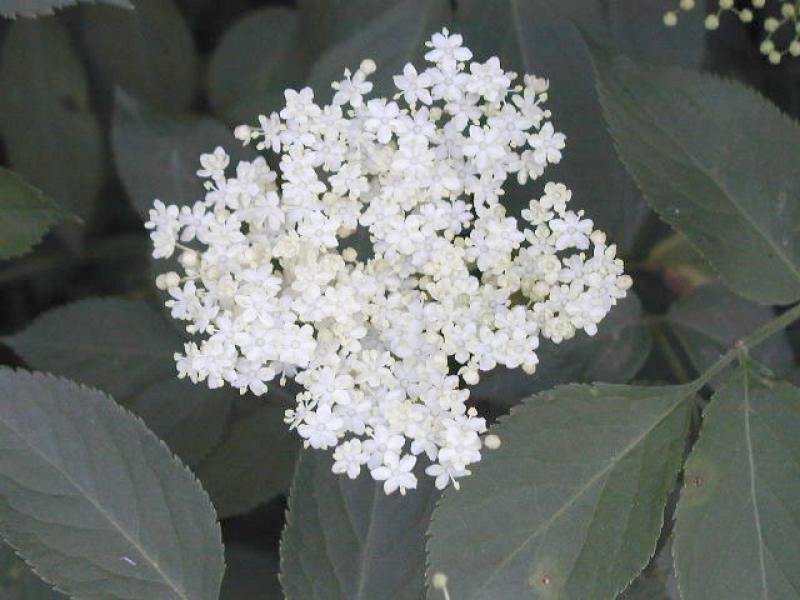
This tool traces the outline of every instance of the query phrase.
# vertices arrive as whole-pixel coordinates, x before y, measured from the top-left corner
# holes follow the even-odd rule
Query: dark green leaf
[[[120,86],[130,93],[161,109],[177,110],[186,108],[193,99],[197,83],[198,65],[191,31],[173,0],[135,0],[135,11],[121,11],[99,6],[86,8],[83,17],[83,33],[90,58],[106,81],[109,88]]]
[[[226,549],[226,573],[223,582],[220,600],[283,600],[283,595],[278,578],[278,570],[279,566],[277,557],[248,547],[242,544],[227,544]]]
[[[284,411],[290,407],[285,396],[277,385],[272,385],[266,396],[257,400],[257,408],[251,412],[237,416],[228,423],[223,438],[216,448],[196,467],[195,471],[213,499],[216,508],[222,518],[246,512],[288,489],[300,444],[300,437],[283,422]]]
[[[11,171],[0,168],[0,258],[14,257],[27,253],[38,243],[53,224],[67,216],[66,212],[39,190],[29,185],[18,175]]]
[[[13,18],[18,16],[31,18],[41,16],[54,14],[54,10],[76,5],[80,2],[99,2],[118,7],[131,9],[134,7],[129,0],[2,0],[0,3],[0,15],[4,17]]]
[[[229,388],[211,390],[204,384],[192,384],[188,379],[178,379],[175,374],[172,359],[167,359],[166,365],[174,371],[165,379],[154,383],[126,403],[126,407],[144,420],[157,436],[161,439],[189,466],[197,465],[216,448],[222,440],[229,414],[237,392]]]
[[[12,548],[0,541],[0,596],[5,600],[65,600],[65,596],[54,590],[40,579],[25,562],[16,555]]]
[[[734,372],[706,409],[703,428],[685,467],[685,485],[677,510],[673,550],[683,600],[722,598],[729,600],[797,600],[800,587],[800,484],[800,389],[789,384],[765,378],[750,365]]]
[[[646,268],[663,270],[668,283],[679,289],[688,285],[692,287],[706,283],[717,278],[716,274],[708,263],[682,234],[675,232],[653,245],[645,262]]]
[[[482,375],[481,381],[471,392],[471,399],[481,402],[486,401],[498,407],[511,407],[527,396],[551,388],[556,385],[576,382],[585,383],[600,381],[615,383],[624,383],[630,381],[643,365],[652,348],[652,336],[649,328],[643,319],[641,304],[637,296],[631,292],[627,298],[620,302],[600,325],[597,335],[591,337],[581,333],[574,338],[557,345],[544,340],[538,351],[540,361],[536,373],[527,376],[521,369],[510,370],[499,368]]]
[[[774,313],[769,309],[741,298],[718,282],[712,282],[691,291],[672,305],[667,318],[670,326],[676,334],[697,371],[702,372],[709,368],[723,353],[732,348],[736,341],[747,335],[774,317]],[[750,355],[763,362],[776,372],[782,373],[788,370],[794,362],[792,351],[787,335],[781,331],[753,349]]]
[[[196,175],[199,165],[199,158],[202,153],[212,152],[216,146],[221,146],[232,155],[232,161],[254,157],[255,153],[248,148],[242,148],[229,129],[214,119],[193,117],[175,118],[155,113],[121,91],[116,96],[114,120],[112,134],[112,145],[116,167],[125,188],[137,212],[146,218],[154,199],[159,198],[168,204],[189,205],[204,197],[203,180]]]
[[[302,453],[290,494],[287,521],[281,544],[281,580],[287,600],[370,600],[374,599],[419,600],[424,597],[425,533],[433,506],[439,495],[430,477],[418,472],[420,486],[404,495],[385,495],[381,483],[373,480],[365,473],[355,480],[331,473],[332,460],[329,452],[309,450]]]
[[[284,8],[269,8],[249,13],[227,30],[215,51],[210,64],[208,78],[209,98],[216,112],[231,123],[254,123],[259,114],[267,114],[282,107],[284,89],[301,87],[309,68],[310,58],[306,41],[300,36],[300,18],[297,11]]]
[[[424,43],[433,31],[440,28],[450,16],[448,0],[403,0],[369,22],[365,27],[346,39],[328,49],[313,67],[307,84],[313,88],[317,99],[327,101],[332,97],[331,82],[341,80],[346,66],[355,71],[364,58],[372,58],[377,63],[378,71],[369,78],[374,84],[372,95],[391,95],[395,89],[392,77],[401,72],[405,63],[421,58],[425,51]]]
[[[689,420],[691,390],[684,387],[641,387],[599,384],[566,386],[529,398],[490,430],[501,438],[501,448],[487,452],[458,490],[449,490],[437,507],[429,533],[429,573],[442,572],[448,576],[450,596],[462,600],[517,600],[527,598],[612,600],[641,571],[654,551],[661,528],[665,504],[681,464]],[[428,598],[440,600],[439,592],[431,590]]]
[[[298,0],[298,6],[303,24],[303,37],[315,52],[346,40],[365,28],[371,21],[397,4],[395,0]]]
[[[668,542],[661,548],[648,566],[630,585],[618,598],[618,600],[680,600],[675,577],[671,549],[671,542]]]
[[[597,48],[595,58],[600,96],[618,151],[653,208],[668,222],[692,241],[721,275],[725,283],[741,295],[764,304],[788,303],[800,298],[800,182],[796,167],[800,159],[800,128],[760,96],[742,84],[676,68],[647,64]]]
[[[145,303],[117,298],[85,300],[51,310],[38,318],[23,331],[4,340],[32,367],[74,379],[85,384],[98,387],[121,399],[125,399],[143,390],[157,381],[176,376],[173,354],[183,349],[181,337],[158,312]]]
[[[102,180],[102,140],[98,124],[90,109],[85,72],[74,50],[66,30],[54,19],[14,22],[7,31],[0,66],[0,127],[11,164],[29,183],[43,191],[67,210],[83,217],[89,217]]]
[[[4,370],[0,376],[0,533],[31,563],[42,577],[69,595],[88,600],[123,598],[130,600],[217,600],[224,568],[222,542],[213,507],[197,480],[142,423],[104,394],[52,376]]]

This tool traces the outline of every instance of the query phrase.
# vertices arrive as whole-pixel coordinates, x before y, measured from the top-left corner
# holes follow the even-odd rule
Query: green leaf
[[[99,6],[86,8],[83,13],[82,30],[89,57],[111,90],[117,86],[161,109],[172,110],[184,109],[191,103],[197,86],[198,66],[191,30],[173,0],[135,0],[135,11],[121,11]]]
[[[281,543],[281,580],[287,600],[369,600],[389,597],[395,600],[418,600],[424,596],[425,532],[433,506],[439,496],[429,476],[419,473],[419,487],[403,496],[385,494],[381,483],[373,480],[364,472],[355,481],[331,472],[332,460],[329,452],[310,450],[302,452],[289,498],[289,509]]]
[[[194,384],[186,379],[178,379],[174,371],[174,363],[170,357],[165,364],[172,367],[172,371],[166,379],[156,382],[125,403],[126,407],[139,417],[189,466],[196,466],[220,445],[237,392],[229,388],[211,390],[204,384]]]
[[[195,471],[212,497],[216,508],[222,518],[247,512],[269,499],[288,490],[300,444],[300,436],[283,421],[284,412],[289,406],[287,397],[277,385],[273,385],[265,397],[257,399],[255,409],[236,416],[227,424],[223,438],[215,449],[195,467]]]
[[[142,423],[104,394],[52,376],[4,370],[0,377],[0,532],[34,567],[41,576],[71,596],[84,599],[123,598],[131,600],[217,600],[224,568],[220,531],[212,505],[197,480]]]
[[[696,288],[675,302],[670,308],[667,319],[697,371],[701,373],[707,369],[725,352],[733,347],[736,341],[744,337],[774,317],[772,310],[739,297],[718,282],[714,282]],[[778,373],[786,372],[794,363],[792,350],[786,333],[782,330],[751,350],[751,355]]]
[[[76,5],[80,2],[88,3],[100,2],[121,8],[133,9],[133,6],[129,0],[3,0],[0,4],[0,16],[9,18],[24,17],[30,18],[54,14],[54,10]]]
[[[280,108],[284,101],[283,89],[301,87],[310,65],[310,56],[306,42],[300,35],[300,18],[297,11],[285,8],[268,8],[249,13],[227,30],[213,54],[208,72],[208,90],[211,103],[217,113],[231,123],[254,123],[259,114],[267,114]]]
[[[182,350],[182,340],[179,334],[159,313],[144,302],[114,298],[85,300],[54,309],[40,316],[23,331],[3,340],[32,367],[74,379],[85,384],[98,387],[120,399],[125,399],[143,390],[159,380],[176,377],[173,353]]]
[[[685,387],[644,387],[598,384],[565,386],[530,398],[490,430],[503,441],[500,449],[487,452],[458,490],[449,490],[437,507],[429,533],[429,573],[442,572],[448,576],[450,596],[462,600],[517,600],[521,598],[612,600],[641,571],[654,551],[661,528],[665,504],[680,468],[689,420],[691,390]],[[428,598],[439,600],[439,593],[431,589]]]
[[[674,572],[671,550],[671,542],[667,542],[657,553],[645,569],[618,598],[618,600],[680,600]]]
[[[298,6],[303,24],[303,38],[315,52],[346,40],[365,28],[370,22],[391,8],[396,4],[395,0],[298,0]]]
[[[4,600],[65,600],[66,596],[54,590],[40,579],[24,561],[17,556],[11,547],[0,541],[0,594]]]
[[[68,213],[39,190],[26,183],[23,178],[11,171],[0,168],[0,240],[0,259],[19,256],[28,252],[41,240],[54,223],[66,217]]]
[[[226,544],[226,573],[222,585],[221,600],[283,600],[283,595],[278,578],[278,559],[271,554],[259,551],[240,543]]]
[[[558,384],[597,382],[626,383],[632,379],[643,365],[652,348],[651,330],[643,319],[641,304],[637,296],[632,292],[613,309],[599,327],[598,332],[594,337],[579,333],[575,338],[556,344],[544,340],[538,351],[540,362],[534,375],[528,375],[520,369],[510,370],[499,368],[482,375],[480,383],[472,388],[470,398],[479,402],[485,401],[499,407],[509,408],[533,393],[549,389]]]
[[[234,164],[239,160],[251,159],[257,155],[250,149],[242,147],[226,126],[208,117],[169,117],[150,110],[125,93],[117,91],[111,138],[115,164],[125,189],[138,213],[146,219],[154,199],[159,198],[168,204],[190,205],[204,197],[203,180],[196,175],[200,154],[212,152],[216,146],[222,146],[231,156]]]
[[[693,242],[735,292],[763,304],[785,304],[800,299],[800,204],[796,200],[800,192],[800,178],[795,167],[800,159],[800,128],[758,94],[739,83],[677,68],[651,65],[597,48],[594,56],[601,102],[621,157],[651,205],[664,219]]]
[[[33,21],[17,21],[8,28],[0,64],[0,127],[8,156],[14,169],[32,185],[40,189],[67,210],[84,218],[89,217],[102,181],[102,140],[99,127],[89,105],[86,75],[65,28],[53,18]]]
[[[721,598],[728,600],[797,600],[800,587],[800,484],[800,388],[766,378],[749,365],[738,369],[715,395],[705,413],[703,428],[685,467],[685,485],[677,509],[673,549],[682,600]]]
[[[255,400],[247,410],[234,411],[239,392],[229,387],[211,391],[206,385],[177,379],[173,354],[182,350],[183,338],[157,310],[146,303],[118,298],[85,300],[49,311],[34,321],[26,330],[3,340],[33,368],[50,371],[108,391],[146,423],[184,462],[193,468],[209,492],[221,516],[228,516],[244,512],[288,489],[300,439],[283,421],[283,413],[292,397],[278,386],[272,386],[266,397]]]
[[[421,58],[425,51],[424,43],[433,31],[439,29],[450,16],[450,9],[447,0],[403,0],[368,23],[363,29],[328,49],[312,68],[307,84],[314,89],[316,100],[329,101],[332,96],[331,82],[342,80],[344,68],[357,69],[364,58],[372,58],[377,63],[378,69],[370,78],[374,85],[372,94],[376,96],[391,95],[395,89],[392,77],[401,72],[405,64]]]

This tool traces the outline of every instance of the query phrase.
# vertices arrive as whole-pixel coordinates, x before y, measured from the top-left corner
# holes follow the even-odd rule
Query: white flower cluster
[[[393,99],[368,97],[375,65],[369,60],[335,84],[332,104],[319,107],[310,88],[285,91],[286,106],[278,113],[261,117],[259,127],[238,126],[236,137],[277,154],[277,174],[263,157],[236,165],[235,175],[228,174],[229,156],[220,148],[201,157],[200,177],[207,178],[205,199],[180,208],[156,201],[148,223],[157,257],[168,258],[177,250],[184,273],[164,272],[156,283],[172,297],[167,303],[174,318],[188,321],[187,331],[197,336],[176,359],[180,376],[215,387],[227,384],[263,395],[271,379],[292,377],[305,388],[285,419],[312,448],[333,448],[334,471],[355,478],[365,466],[387,493],[416,487],[415,462],[423,452],[431,462],[425,470],[440,488],[469,473],[468,466],[480,459],[485,422],[467,403],[469,386],[498,364],[534,372],[540,335],[557,343],[582,330],[590,334],[632,283],[605,237],[582,212],[567,209],[572,194],[562,183],[546,183],[543,194],[522,211],[523,227],[498,201],[510,173],[522,184],[541,176],[548,164],[559,162],[566,137],[555,130],[544,107],[549,82],[529,76],[516,85],[516,74],[502,70],[497,58],[474,63],[460,36],[444,30],[427,43],[429,67],[419,73],[410,63],[394,79],[398,92]],[[368,235],[372,246],[360,256],[350,244]]]

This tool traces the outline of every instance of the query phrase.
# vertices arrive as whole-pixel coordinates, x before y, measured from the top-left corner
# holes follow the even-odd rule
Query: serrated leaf
[[[22,17],[31,18],[54,14],[55,10],[77,5],[79,2],[88,3],[100,2],[121,8],[133,9],[133,6],[129,0],[0,0],[0,16],[11,18]]]
[[[763,304],[784,304],[800,299],[800,219],[800,179],[794,166],[800,161],[800,127],[755,92],[741,84],[673,67],[655,66],[597,48],[594,53],[600,97],[618,152],[650,203],[663,219],[693,242],[735,292]]]
[[[4,339],[31,367],[56,373],[113,393],[121,403],[141,418],[187,464],[193,468],[209,492],[220,515],[224,517],[244,512],[288,489],[300,438],[283,423],[283,413],[292,397],[275,384],[265,397],[254,400],[255,408],[234,413],[234,404],[240,393],[229,387],[215,390],[177,378],[173,355],[182,349],[183,339],[156,309],[144,302],[116,298],[84,300],[46,312],[22,332]]]
[[[712,282],[691,291],[671,305],[667,318],[667,322],[676,335],[698,373],[704,372],[725,352],[733,347],[736,341],[744,337],[774,317],[772,310],[739,297],[719,282]],[[786,372],[794,363],[792,350],[786,333],[782,330],[751,350],[751,355],[778,373]]]
[[[102,140],[99,127],[89,105],[86,75],[65,28],[53,18],[33,21],[17,21],[7,29],[0,66],[0,127],[8,156],[14,169],[32,185],[40,189],[69,211],[82,217],[89,217],[102,180]]]
[[[66,596],[54,590],[39,578],[23,560],[19,558],[11,547],[0,540],[0,594],[4,600],[65,600]]]
[[[307,42],[300,34],[300,17],[297,11],[285,8],[268,8],[248,13],[228,29],[215,50],[209,67],[208,86],[210,100],[217,114],[234,124],[255,123],[257,116],[279,109],[283,103],[285,89],[301,87],[307,73],[311,58],[307,46]]]
[[[222,146],[232,157],[232,162],[255,158],[255,153],[248,148],[243,148],[227,127],[210,117],[171,117],[152,111],[124,92],[118,91],[116,95],[112,134],[111,138],[115,164],[126,191],[136,211],[146,219],[155,198],[161,199],[167,204],[190,205],[204,197],[203,180],[196,175],[200,154],[212,152],[216,146]]]
[[[185,109],[192,101],[197,86],[198,66],[192,32],[173,0],[135,0],[135,11],[122,11],[100,6],[88,7],[83,11],[82,30],[89,57],[105,81],[109,89],[119,86],[157,108],[167,110]]]
[[[221,536],[212,504],[196,479],[139,420],[125,411],[107,395],[52,376],[6,370],[0,372],[0,532],[34,567],[41,576],[69,595],[87,600],[121,598],[132,600],[217,600],[224,568]]]
[[[450,596],[462,600],[517,600],[521,598],[612,600],[642,569],[652,556],[661,528],[665,504],[680,468],[689,420],[691,389],[684,387],[644,387],[598,384],[565,386],[529,398],[491,429],[503,441],[499,450],[485,452],[482,461],[472,468],[473,474],[463,479],[460,490],[449,490],[437,506],[429,533],[429,573],[442,572],[448,576]],[[440,600],[439,591],[430,590],[429,599]]]
[[[23,178],[11,171],[0,167],[0,259],[19,256],[28,252],[40,241],[53,224],[66,217],[68,213],[39,190],[26,183]]]
[[[644,320],[640,300],[632,291],[628,296],[617,305],[600,325],[596,336],[589,336],[582,333],[557,345],[543,340],[537,352],[541,360],[534,375],[528,375],[520,369],[510,370],[499,368],[481,375],[481,382],[472,388],[470,399],[480,402],[488,402],[498,407],[509,408],[531,394],[549,389],[558,384],[596,382],[625,383],[631,380],[643,365],[652,348],[652,337],[650,329]]]
[[[331,472],[332,460],[328,451],[308,450],[302,453],[292,486],[286,524],[281,541],[281,581],[287,600],[370,600],[379,598],[397,600],[418,600],[424,596],[425,532],[433,506],[439,496],[430,477],[419,472],[418,489],[409,491],[405,496],[385,494],[381,484],[363,472],[355,481]]]
[[[677,509],[673,549],[682,600],[721,598],[729,600],[797,600],[800,587],[800,502],[800,393],[799,389],[787,383],[764,378],[753,366],[744,366],[733,373],[705,411],[703,428],[685,467],[685,485]]]
[[[294,431],[290,431],[288,426],[283,420],[285,410],[290,407],[285,396],[277,385],[272,385],[266,396],[258,399],[255,410],[236,416],[227,424],[223,438],[210,454],[196,466],[195,471],[214,500],[215,507],[222,518],[247,512],[269,499],[288,490],[300,445],[300,436]]]
[[[85,384],[98,387],[123,400],[142,391],[157,381],[176,377],[173,354],[182,349],[182,338],[158,312],[145,303],[118,298],[84,300],[54,309],[41,315],[23,331],[3,340],[32,367],[74,379]]]
[[[378,96],[392,95],[396,89],[392,77],[401,72],[405,63],[421,58],[425,51],[424,42],[432,32],[442,27],[450,16],[450,9],[447,0],[402,0],[372,20],[360,31],[328,49],[312,67],[307,84],[314,89],[316,100],[323,102],[329,101],[333,94],[330,83],[342,79],[345,68],[356,70],[364,58],[371,58],[377,63],[378,69],[370,78],[374,85],[371,95]]]

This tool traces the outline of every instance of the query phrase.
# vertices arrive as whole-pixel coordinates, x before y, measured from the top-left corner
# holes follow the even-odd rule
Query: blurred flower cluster
[[[320,107],[311,89],[286,90],[284,109],[236,129],[236,137],[276,156],[277,173],[263,157],[234,165],[221,147],[201,157],[199,175],[207,180],[205,198],[188,207],[168,206],[156,200],[148,223],[157,258],[176,257],[183,273],[169,271],[158,276],[157,285],[169,293],[168,307],[195,337],[176,358],[180,376],[215,387],[227,384],[264,395],[269,381],[291,377],[305,388],[285,418],[311,448],[333,448],[334,471],[355,478],[365,467],[388,493],[416,487],[415,462],[424,453],[431,462],[425,470],[441,488],[469,473],[469,465],[480,460],[485,422],[467,403],[470,386],[496,365],[535,371],[540,337],[560,343],[582,330],[590,335],[631,285],[615,248],[582,212],[570,209],[571,193],[565,185],[549,181],[516,219],[500,202],[509,175],[522,184],[541,177],[548,165],[560,161],[566,137],[555,130],[546,107],[548,81],[504,71],[496,57],[475,63],[461,36],[444,30],[427,42],[429,67],[419,71],[410,63],[393,79],[398,92],[391,98],[370,98],[375,63],[368,59],[333,85],[333,102]]]
[[[793,57],[800,57],[800,4],[795,0],[779,0],[777,12],[763,19],[763,27],[765,36],[760,45],[759,50],[774,65],[780,64],[782,58],[788,54]],[[751,0],[737,4],[734,0],[717,0],[717,9],[706,15],[704,22],[705,28],[709,30],[719,29],[721,17],[726,13],[734,14],[742,23],[750,23],[754,21],[755,11],[765,10],[767,0]],[[663,17],[664,24],[669,27],[674,27],[678,22],[678,10],[670,10],[665,13]],[[695,0],[680,0],[678,8],[684,11],[692,11],[696,5]],[[780,37],[785,39],[784,44],[776,41]]]

